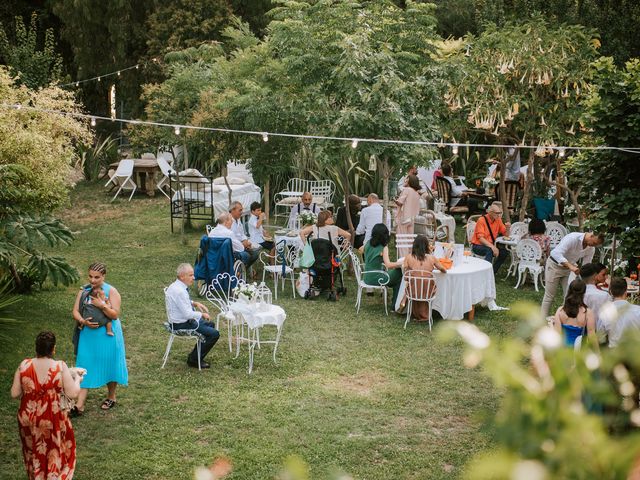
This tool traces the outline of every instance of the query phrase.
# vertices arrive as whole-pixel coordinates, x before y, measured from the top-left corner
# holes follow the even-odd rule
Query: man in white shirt
[[[602,244],[604,240],[604,235],[591,233],[574,232],[565,236],[560,242],[551,252],[546,262],[545,271],[545,292],[541,307],[543,318],[547,317],[552,304],[559,284],[562,285],[563,293],[566,297],[569,276],[572,271],[577,275],[579,271],[578,263],[586,264],[592,261],[595,251],[594,247]]]
[[[371,237],[371,233],[373,228],[376,224],[383,223],[383,208],[379,201],[379,197],[375,193],[371,193],[367,198],[368,206],[361,211],[359,224],[356,230],[356,235],[360,235],[365,234],[363,244],[367,243]],[[386,222],[384,222],[389,230],[391,229],[391,219],[389,211],[387,209]]]
[[[450,164],[444,163],[441,168],[443,176],[451,185],[450,197],[450,207],[460,206],[464,206],[468,204],[467,192],[468,188],[460,178],[456,179],[453,178],[453,170]]]
[[[241,260],[246,265],[251,257],[245,250],[243,243],[239,240],[231,229],[233,222],[232,216],[228,213],[223,213],[216,219],[216,227],[211,230],[208,236],[211,238],[230,238],[232,242],[234,257]]]
[[[210,320],[207,307],[200,303],[191,301],[189,297],[188,288],[194,283],[194,270],[190,264],[184,263],[177,267],[177,278],[165,291],[165,300],[168,322],[172,324],[175,330],[195,330],[204,336],[204,341],[201,346],[200,353],[200,368],[210,368],[210,364],[204,361],[205,357],[218,340],[220,335],[214,324]],[[187,365],[198,368],[198,350],[196,345],[187,358]]]
[[[633,330],[640,333],[640,306],[634,305],[627,301],[627,291],[628,287],[625,279],[620,277],[613,277],[610,283],[610,292],[613,298],[613,302],[603,306],[602,313],[602,319],[604,327],[608,333],[609,343],[609,347],[616,348],[626,335]]]
[[[303,192],[301,199],[301,203],[293,206],[291,210],[288,225],[289,229],[293,230],[298,228],[297,219],[299,214],[305,211],[309,211],[315,214],[316,216],[320,213],[321,209],[316,203],[312,203],[312,196],[310,192]]]
[[[257,245],[269,251],[273,250],[275,245],[271,238],[267,238],[264,229],[263,224],[266,218],[265,214],[262,212],[262,208],[260,202],[253,202],[250,207],[251,215],[248,223],[251,245]]]
[[[607,270],[605,265],[596,262],[583,265],[580,269],[580,277],[586,284],[586,290],[583,301],[588,308],[592,310],[596,321],[596,331],[601,342],[599,343],[604,343],[606,333],[599,314],[602,306],[606,303],[611,301],[611,297],[607,291],[598,289],[597,285],[602,284],[606,281]]]
[[[248,257],[247,262],[244,262],[248,269],[258,258],[260,251],[260,245],[252,245],[245,232],[244,226],[241,220],[242,213],[244,208],[241,202],[235,201],[230,205],[229,213],[232,218],[232,224],[231,229],[235,237],[235,239],[241,242]]]

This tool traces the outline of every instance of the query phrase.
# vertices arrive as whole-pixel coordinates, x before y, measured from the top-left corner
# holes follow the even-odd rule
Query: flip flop
[[[101,407],[102,410],[109,410],[113,408],[116,404],[116,401],[107,398],[102,402]]]

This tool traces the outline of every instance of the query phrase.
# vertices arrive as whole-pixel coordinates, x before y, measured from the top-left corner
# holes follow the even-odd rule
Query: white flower
[[[481,331],[474,325],[472,325],[467,322],[460,322],[456,328],[457,332],[467,344],[473,348],[480,349],[486,349],[490,344],[490,338],[486,334]]]
[[[537,333],[535,339],[535,343],[541,346],[545,349],[550,350],[554,350],[558,348],[562,345],[562,339],[560,334],[553,328],[548,326],[540,329]]]
[[[548,478],[546,467],[540,461],[530,460],[522,460],[515,464],[510,477],[513,480],[544,480]]]

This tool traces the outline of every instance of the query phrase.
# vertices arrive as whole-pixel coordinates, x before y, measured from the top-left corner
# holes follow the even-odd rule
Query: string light
[[[95,117],[91,117],[91,119],[90,123],[92,127],[95,127],[96,125],[96,119]]]
[[[359,141],[358,143],[358,139],[353,139],[351,145],[352,148],[355,149],[357,148]]]
[[[225,128],[207,127],[191,125],[178,125],[166,123],[133,119],[113,118],[95,115],[40,108],[16,104],[8,104],[0,103],[0,108],[11,109],[23,109],[37,112],[61,115],[82,119],[91,119],[116,121],[120,123],[170,128],[174,128],[174,132],[179,135],[182,128],[190,130],[255,135],[263,135],[267,132]],[[355,139],[346,137],[285,133],[268,132],[268,135],[276,137],[340,142],[351,141],[352,148],[361,142],[390,145],[408,145],[430,147],[451,147],[454,154],[458,152],[459,143],[446,143],[441,141],[405,140],[370,138]],[[621,151],[640,155],[640,147],[592,146],[565,146],[553,146],[557,150],[562,149],[580,151]],[[513,148],[514,144],[494,144],[464,143],[466,147],[485,148]],[[517,145],[519,149],[526,150],[537,149],[537,146],[525,145]]]
[[[119,77],[121,76],[121,72],[119,70],[117,73],[118,78]]]
[[[265,132],[262,134],[262,138],[263,142],[268,142],[269,138],[268,134],[269,133]]]
[[[452,153],[453,155],[457,155],[458,153],[458,146],[457,144],[453,144],[452,147]]]
[[[566,153],[565,148],[561,147],[559,148],[558,149],[558,154],[560,158],[564,158]]]
[[[100,82],[101,82],[101,77],[97,77],[97,81]]]
[[[93,81],[101,82],[103,78],[107,78],[113,76],[121,77],[122,73],[132,69],[139,70],[141,64],[137,64],[125,68],[103,74],[93,77],[82,80],[77,80],[73,82],[57,85],[60,87],[66,87],[73,86],[78,87],[82,84]]]

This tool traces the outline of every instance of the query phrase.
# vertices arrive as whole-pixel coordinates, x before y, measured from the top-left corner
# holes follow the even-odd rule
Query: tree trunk
[[[180,232],[181,236],[181,241],[182,245],[187,245],[187,240],[185,234],[185,216],[184,185],[181,189],[181,184],[180,175],[178,169],[175,169],[176,180],[177,186],[177,191],[179,196],[179,200],[181,212]]]
[[[510,221],[510,214],[507,207],[506,202],[506,190],[505,186],[506,162],[506,158],[503,152],[501,150],[500,159],[500,178],[499,182],[498,187],[499,196],[502,202],[503,212],[503,221],[506,222]]]
[[[265,216],[267,220],[267,222],[269,222],[270,214],[270,180],[271,179],[267,178],[264,189],[264,196]]]
[[[520,222],[523,222],[526,216],[526,211],[529,200],[530,193],[533,181],[534,176],[535,160],[535,150],[532,148],[529,150],[529,154],[527,171],[521,204],[519,219]],[[533,140],[530,145],[533,147],[534,145]]]
[[[384,157],[382,162],[383,184],[383,210],[382,223],[386,223],[388,211],[389,199],[389,179],[390,175],[388,162],[387,157]]]
[[[348,229],[351,235],[352,245],[355,239],[355,229],[352,222],[350,213],[350,204],[349,199],[350,193],[349,176],[349,172],[346,168],[343,176],[343,187],[345,207]]]
[[[186,142],[183,142],[183,164],[184,170],[188,169],[189,167],[188,149],[187,146]]]
[[[228,170],[226,165],[222,167],[222,175],[226,186],[228,190],[228,211],[231,207],[232,199],[232,193],[230,185],[228,182],[228,176],[227,178]]]

